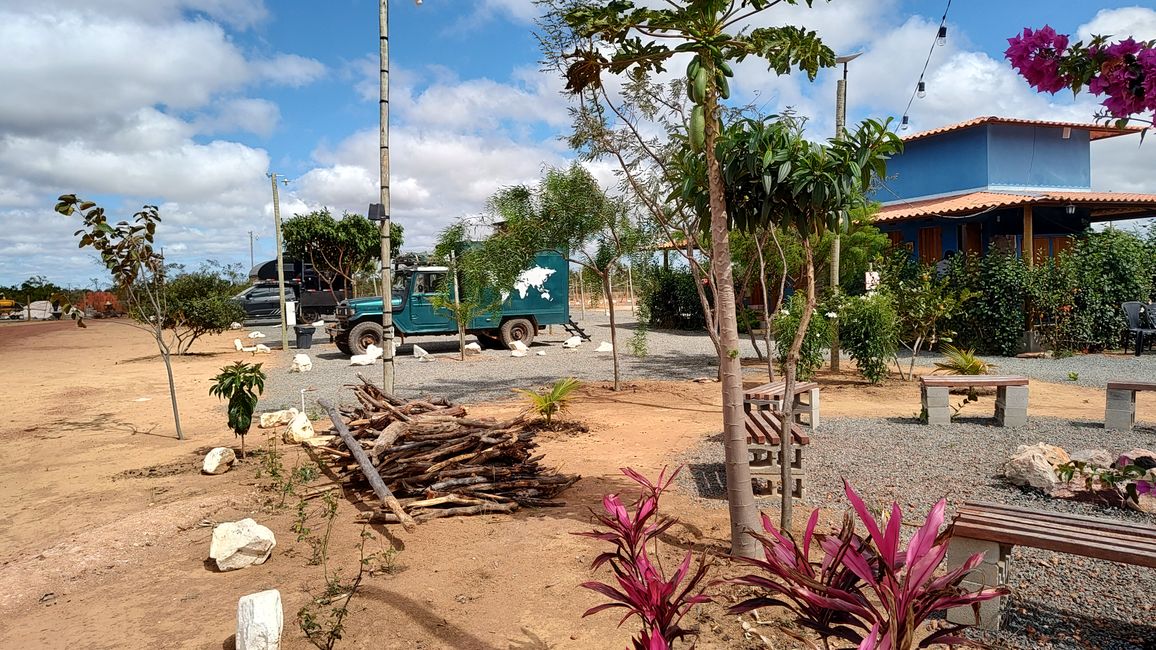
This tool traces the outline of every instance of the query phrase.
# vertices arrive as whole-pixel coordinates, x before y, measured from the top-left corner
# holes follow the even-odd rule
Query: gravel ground
[[[1057,383],[1071,382],[1070,373],[1077,373],[1078,378],[1074,383],[1084,386],[1103,388],[1109,380],[1131,379],[1152,381],[1156,379],[1156,354],[1149,353],[1140,357],[1118,354],[1088,354],[1056,359],[1032,359],[989,357],[983,357],[998,367],[992,373],[1001,374],[1025,375],[1035,379]]]
[[[1137,447],[1156,449],[1156,429],[1138,426],[1130,435],[1107,432],[1096,422],[1037,417],[1023,428],[998,428],[990,418],[966,418],[947,426],[923,426],[911,418],[826,418],[812,438],[805,461],[808,479],[805,507],[841,508],[845,501],[840,478],[847,477],[870,504],[885,505],[897,500],[909,521],[920,522],[937,499],[947,497],[949,510],[967,500],[984,500],[1038,509],[1156,524],[1154,515],[1048,498],[1039,493],[1011,486],[999,478],[999,468],[1017,446],[1042,441],[1072,450],[1101,447],[1117,453]],[[1005,618],[1005,629],[997,634],[973,634],[977,640],[992,648],[1156,648],[1156,572],[1150,569],[1025,548],[1015,548],[1008,580],[1014,591]],[[699,447],[681,460],[690,469],[679,477],[706,504],[725,508],[723,450],[717,439]],[[758,500],[762,510],[777,511],[777,498]]]
[[[405,398],[424,394],[442,395],[459,402],[477,402],[511,397],[511,388],[548,385],[557,379],[570,376],[589,381],[613,379],[611,354],[593,352],[601,341],[610,341],[607,313],[588,310],[584,320],[573,314],[593,340],[571,351],[560,346],[570,335],[556,325],[553,332],[539,332],[527,357],[513,359],[508,351],[484,350],[482,355],[458,361],[458,342],[455,336],[409,337],[399,349],[395,361],[396,393]],[[709,338],[703,333],[652,330],[647,334],[648,354],[644,358],[631,355],[629,342],[635,331],[635,320],[629,310],[617,311],[621,379],[688,379],[716,375],[715,353]],[[319,327],[308,353],[314,362],[311,373],[289,373],[289,358],[283,368],[272,369],[258,411],[301,405],[302,389],[316,389],[305,392],[307,407],[319,398],[352,401],[352,394],[341,386],[356,382],[359,373],[380,384],[383,365],[351,366]],[[251,328],[267,335],[263,341],[278,353],[280,333],[276,325]],[[411,353],[415,343],[435,356],[435,362],[419,362]],[[748,340],[742,340],[742,356],[755,356]],[[295,345],[290,331],[290,348]]]

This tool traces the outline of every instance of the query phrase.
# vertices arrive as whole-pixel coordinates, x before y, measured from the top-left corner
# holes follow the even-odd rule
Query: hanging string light
[[[947,27],[946,23],[952,0],[948,0],[937,30],[936,36],[932,43],[919,78],[905,109],[900,124],[900,130],[907,130],[910,124],[909,113],[912,104],[916,97],[923,99],[926,95],[926,87],[925,76],[936,45],[945,46],[947,41]]]

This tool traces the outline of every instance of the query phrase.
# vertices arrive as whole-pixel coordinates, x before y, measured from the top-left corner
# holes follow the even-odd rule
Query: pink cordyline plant
[[[1086,45],[1082,42],[1070,43],[1070,39],[1046,25],[1037,31],[1026,27],[1021,34],[1009,39],[1005,55],[1017,71],[1035,88],[1042,92],[1054,93],[1064,88],[1070,88],[1077,93],[1085,88],[1094,95],[1103,97],[1102,103],[1109,116],[1122,120],[1137,119],[1138,114],[1156,111],[1156,41],[1140,42],[1130,37],[1110,44],[1105,37],[1095,36]],[[1151,119],[1141,120],[1151,124]]]
[[[863,650],[904,650],[936,644],[958,644],[966,641],[957,634],[965,626],[957,625],[939,630],[917,640],[917,631],[933,613],[956,607],[978,607],[979,603],[1009,593],[1004,586],[970,593],[960,585],[966,577],[982,560],[982,554],[975,554],[957,568],[935,575],[946,554],[948,535],[938,533],[944,521],[945,500],[938,501],[906,548],[901,548],[900,531],[903,514],[896,503],[882,528],[846,480],[844,488],[855,514],[867,530],[867,538],[856,534],[850,512],[845,516],[843,528],[837,535],[815,535],[819,510],[813,511],[805,529],[801,550],[787,531],[779,531],[764,514],[763,525],[767,535],[755,535],[764,546],[764,557],[753,559],[735,558],[763,570],[766,575],[745,575],[731,582],[765,590],[768,595],[749,599],[730,608],[733,614],[768,606],[781,606],[794,611],[801,625],[816,632],[827,645],[832,637],[855,643]],[[816,540],[823,555],[818,564],[809,559]]]
[[[622,472],[642,487],[642,494],[629,509],[615,493],[603,498],[603,513],[594,512],[594,516],[606,529],[574,534],[613,543],[615,549],[599,554],[592,563],[593,570],[609,563],[619,587],[595,581],[585,582],[581,586],[607,596],[612,601],[591,608],[584,613],[583,617],[608,609],[621,608],[627,611],[618,626],[634,616],[639,616],[643,626],[638,636],[631,639],[634,650],[669,650],[676,639],[684,638],[690,633],[679,626],[680,621],[694,606],[711,600],[700,587],[709,569],[705,558],[700,558],[696,571],[691,572],[692,554],[688,551],[674,573],[668,580],[653,560],[648,546],[655,546],[659,536],[674,524],[675,520],[658,514],[659,499],[680,472],[680,467],[665,479],[665,467],[654,484],[633,469],[623,467]]]

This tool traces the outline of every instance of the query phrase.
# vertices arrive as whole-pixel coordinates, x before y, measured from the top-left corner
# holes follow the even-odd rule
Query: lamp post
[[[282,352],[289,349],[288,342],[285,285],[283,251],[281,232],[281,221],[279,209],[279,197],[277,183],[279,176],[275,173],[268,173],[272,187],[277,260],[277,269],[279,293],[279,301],[281,320],[281,330]],[[287,185],[289,181],[282,179],[283,183]]]
[[[842,77],[837,80],[836,113],[836,119],[835,138],[841,140],[845,134],[846,110],[846,91],[848,63],[861,55],[861,52],[848,55],[836,57],[836,64],[841,64],[843,68]],[[831,282],[832,289],[838,291],[840,284],[841,231],[837,227],[832,245],[831,260]],[[838,319],[835,319],[831,344],[831,371],[840,372],[840,345],[838,333]]]

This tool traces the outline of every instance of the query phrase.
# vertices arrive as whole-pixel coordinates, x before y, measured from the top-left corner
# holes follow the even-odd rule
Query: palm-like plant
[[[238,362],[221,368],[221,373],[211,379],[215,382],[209,389],[210,394],[228,400],[228,425],[241,439],[241,458],[244,458],[244,437],[250,429],[258,398],[263,391],[266,375],[261,369],[261,364],[249,364],[242,362]]]
[[[960,375],[985,375],[995,366],[978,357],[973,349],[963,350],[950,344],[945,344],[940,348],[946,357],[946,362],[935,362],[936,372],[942,371],[947,374]]]
[[[540,392],[528,389],[514,389],[524,395],[529,403],[528,410],[537,413],[545,419],[547,426],[551,424],[552,417],[566,410],[573,392],[581,383],[573,377],[556,380],[549,389]]]

